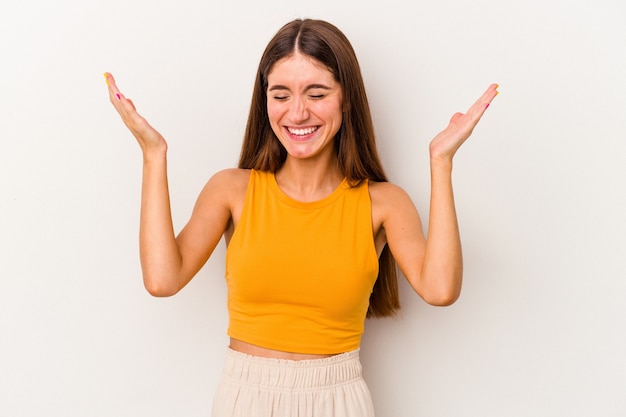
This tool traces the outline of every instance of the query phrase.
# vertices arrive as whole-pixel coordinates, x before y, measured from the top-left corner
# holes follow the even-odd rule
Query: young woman
[[[455,113],[448,126],[430,144],[431,178],[431,204],[427,240],[424,236],[418,212],[405,191],[387,181],[377,153],[371,116],[357,58],[348,40],[340,30],[326,21],[297,19],[283,26],[269,43],[259,65],[238,169],[218,171],[202,189],[188,224],[175,236],[170,208],[166,166],[167,141],[137,113],[134,104],[120,92],[111,74],[105,73],[112,104],[139,143],[143,153],[143,178],[140,229],[140,255],[145,287],[154,296],[172,296],[185,286],[206,262],[223,235],[227,244],[226,267],[230,341],[223,378],[213,403],[214,417],[321,416],[374,416],[370,395],[362,377],[358,353],[366,316],[377,317],[391,315],[399,308],[395,262],[418,295],[432,305],[450,305],[460,296],[462,276],[462,255],[451,181],[453,155],[470,134],[497,93],[497,85],[491,85],[466,114]]]

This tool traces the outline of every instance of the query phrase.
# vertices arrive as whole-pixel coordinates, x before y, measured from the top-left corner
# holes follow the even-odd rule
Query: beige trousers
[[[322,359],[306,360],[297,361],[256,357],[228,349],[224,372],[213,402],[212,417],[374,417],[374,409],[369,391],[362,377],[358,350]]]

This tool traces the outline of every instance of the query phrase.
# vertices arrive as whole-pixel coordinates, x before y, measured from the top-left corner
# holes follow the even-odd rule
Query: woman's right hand
[[[137,111],[132,101],[124,96],[116,85],[114,77],[109,73],[105,71],[104,76],[108,86],[109,96],[111,102],[125,124],[137,140],[145,156],[154,152],[158,153],[167,151],[167,143],[160,133],[149,124]]]

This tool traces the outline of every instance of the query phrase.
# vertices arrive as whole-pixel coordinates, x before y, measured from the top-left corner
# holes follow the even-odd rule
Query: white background
[[[361,351],[365,372],[380,417],[626,416],[626,209],[626,81],[626,9],[621,0],[431,1],[305,1],[283,0],[211,2],[195,0],[25,1],[3,3],[0,16],[0,416],[29,416],[208,416],[227,344],[223,243],[197,277],[180,294],[168,299],[151,298],[142,287],[137,245],[141,165],[140,150],[109,103],[102,72],[113,72],[122,90],[168,139],[170,184],[176,230],[184,226],[203,183],[216,171],[237,163],[256,68],[264,46],[279,27],[296,16],[329,19],[347,34],[358,54],[374,114],[381,155],[391,180],[408,190],[425,220],[428,216],[428,143],[455,111],[463,111],[493,82],[499,82],[501,92],[456,160],[454,180],[466,262],[462,299],[447,309],[428,306],[402,282],[403,314],[397,319],[368,321]]]

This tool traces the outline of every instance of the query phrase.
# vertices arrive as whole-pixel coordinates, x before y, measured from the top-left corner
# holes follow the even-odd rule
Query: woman
[[[432,305],[450,305],[460,296],[462,276],[462,256],[451,181],[453,155],[470,134],[497,93],[497,85],[491,85],[466,114],[456,113],[448,125],[430,144],[431,178],[431,203],[428,240],[424,236],[419,216],[407,193],[387,181],[376,150],[371,117],[358,62],[349,41],[335,26],[323,21],[297,19],[283,26],[269,43],[259,65],[239,166],[216,173],[201,191],[188,223],[176,237],[172,226],[166,169],[167,145],[163,137],[138,114],[131,100],[122,95],[110,73],[105,74],[111,102],[139,143],[143,153],[143,175],[140,232],[140,255],[145,287],[154,296],[171,296],[185,286],[206,262],[223,235],[227,244],[226,268],[230,341],[224,375],[213,404],[213,416],[374,416],[370,394],[362,378],[358,354],[365,316],[390,316],[399,308],[394,260],[417,294]]]

